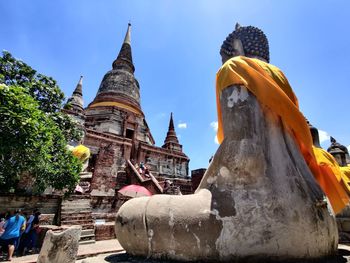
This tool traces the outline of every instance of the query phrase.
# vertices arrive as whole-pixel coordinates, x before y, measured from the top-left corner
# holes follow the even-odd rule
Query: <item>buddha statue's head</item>
[[[313,143],[314,146],[318,148],[322,148],[320,144],[319,133],[317,128],[315,128],[306,118],[307,123],[309,127],[310,132],[312,137]]]
[[[266,62],[269,62],[269,46],[267,38],[263,32],[263,31],[258,28],[251,26],[247,26],[245,27],[241,26],[237,23],[234,31],[227,36],[221,47],[220,52],[222,59],[223,64],[229,59],[236,56],[244,56],[248,57],[257,58]]]

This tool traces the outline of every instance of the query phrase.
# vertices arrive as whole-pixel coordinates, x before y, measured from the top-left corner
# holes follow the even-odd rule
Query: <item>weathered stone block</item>
[[[74,226],[60,233],[55,233],[51,230],[47,231],[37,262],[38,263],[56,263],[60,262],[69,263],[75,263],[76,257],[78,251],[80,235],[81,235],[81,226]]]

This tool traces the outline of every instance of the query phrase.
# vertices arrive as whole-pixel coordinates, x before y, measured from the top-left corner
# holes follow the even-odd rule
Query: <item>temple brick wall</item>
[[[116,223],[112,222],[110,222],[103,224],[99,225],[95,225],[95,239],[96,241],[107,240],[116,238],[115,233],[114,224]]]
[[[59,211],[62,200],[62,196],[50,195],[23,195],[23,196],[16,194],[0,194],[0,213],[4,213],[8,211],[15,211],[16,209],[20,209],[26,213],[31,214],[34,209],[38,209],[42,213],[41,220],[40,224],[53,224],[57,223],[56,218]]]
[[[92,128],[101,132],[111,133],[113,134],[122,136],[124,127],[123,126],[123,120],[124,118],[121,112],[112,110],[108,107],[104,108],[91,108],[86,111],[86,114],[90,117],[87,117],[85,123],[85,127],[87,128],[94,127]]]
[[[118,165],[121,161],[122,155],[121,147],[111,143],[109,144],[102,144],[99,151],[91,183],[91,196],[114,196],[115,194],[116,181],[118,169]]]

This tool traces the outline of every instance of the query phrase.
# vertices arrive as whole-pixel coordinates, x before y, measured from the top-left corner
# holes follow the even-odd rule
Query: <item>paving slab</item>
[[[146,263],[175,263],[174,261],[160,260],[145,259],[141,258],[133,257],[128,255],[124,252],[117,253],[111,253],[101,254],[96,256],[90,257],[76,261],[76,263],[137,263],[141,262]],[[338,256],[321,260],[310,261],[314,263],[350,263],[350,245],[339,244]],[[301,260],[300,261],[286,262],[282,263],[311,263]],[[268,261],[264,261],[260,263],[268,263]]]
[[[117,239],[113,239],[111,240],[96,241],[96,243],[83,245],[79,245],[78,253],[77,258],[80,259],[89,257],[93,257],[100,254],[116,253],[124,251],[123,250]],[[34,254],[32,255],[31,255],[15,258],[10,263],[33,263],[37,262],[38,254]],[[10,261],[1,261],[4,262],[10,262]]]
[[[146,260],[138,258],[135,258],[128,256],[120,245],[117,239],[108,240],[98,241],[94,244],[82,245],[79,246],[78,254],[76,263],[134,263],[141,262],[148,263],[171,262],[169,261],[162,261]],[[320,261],[316,261],[313,263],[350,263],[350,244],[340,244],[338,247],[338,256],[333,258]],[[16,258],[15,257],[11,263],[35,263],[38,257],[38,253],[34,255],[30,255]],[[299,262],[293,262],[296,263],[304,263],[304,260]],[[9,261],[0,261],[1,262],[11,262]]]

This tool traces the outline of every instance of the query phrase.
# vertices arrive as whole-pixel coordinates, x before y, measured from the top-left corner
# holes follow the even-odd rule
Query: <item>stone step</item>
[[[74,201],[66,202],[68,201],[62,202],[62,205],[75,205],[77,204],[90,205],[90,200],[83,201],[77,200],[75,201]]]
[[[82,224],[84,225],[80,225],[82,226],[82,230],[93,229],[94,229],[94,224]]]
[[[62,202],[61,207],[75,207],[73,206],[82,207],[89,207],[92,205],[89,203],[63,203]]]
[[[75,225],[80,225],[82,228],[82,230],[86,230],[91,229],[93,230],[94,228],[94,224],[72,224]],[[65,224],[63,221],[61,224],[61,227],[67,227],[67,228],[73,225],[68,224]]]
[[[82,214],[86,216],[87,217],[89,216],[90,217],[91,212],[86,210],[76,210],[70,209],[68,210],[61,210],[61,217],[66,217],[70,215],[74,217],[76,215]]]
[[[66,200],[61,203],[64,204],[70,204],[77,203],[86,204],[90,204],[90,199],[82,199],[80,200]]]
[[[92,213],[83,214],[82,216],[79,212],[79,214],[71,215],[73,214],[66,214],[62,215],[61,213],[61,221],[70,220],[85,220],[83,219],[93,220],[93,218],[91,214]]]
[[[116,217],[116,213],[92,213],[92,218],[95,220],[102,219],[106,221],[107,222],[114,222]]]
[[[82,211],[77,214],[73,214],[70,212],[61,211],[61,217],[65,217],[70,216],[74,217],[77,216],[84,216],[88,217],[92,216],[92,213],[89,211]]]
[[[96,243],[96,241],[94,238],[93,240],[89,240],[79,241],[79,245],[83,245],[92,244]]]
[[[73,208],[78,209],[91,209],[91,206],[89,205],[82,205],[76,204],[74,205],[63,205],[62,204],[61,209],[75,209]]]
[[[80,202],[62,202],[61,206],[62,205],[90,205],[90,201],[82,202],[78,201]]]
[[[65,198],[64,201],[69,200],[77,200],[86,199],[90,199],[90,195],[88,194],[84,195],[70,195],[70,196]]]
[[[61,224],[66,225],[79,225],[90,224],[94,224],[94,222],[91,218],[90,220],[88,219],[86,220],[61,220]]]
[[[84,210],[79,212],[80,215],[88,215],[92,214],[91,209],[86,210],[84,212]],[[61,209],[61,215],[65,215],[64,216],[68,215],[72,215],[73,214],[69,211],[65,211]]]
[[[81,234],[80,240],[83,241],[88,240],[95,239],[95,234],[91,234],[93,235],[88,235],[82,236]]]
[[[90,209],[86,207],[62,207],[61,210],[61,214],[64,213],[74,213],[76,211],[80,213],[91,213],[91,209]]]
[[[87,201],[70,201],[68,202],[69,201],[62,202],[62,205],[90,205],[90,200],[85,200]]]
[[[71,212],[69,211],[76,209],[74,210],[79,210],[87,212],[91,212],[91,206],[74,205],[73,205],[69,205],[71,206],[61,206],[61,212],[64,212],[62,211],[67,210],[67,212]]]
[[[60,205],[65,206],[90,206],[90,203],[74,202],[65,202],[67,203],[63,203]]]
[[[61,218],[61,223],[67,225],[71,225],[85,223],[89,223],[94,224],[94,220],[90,217],[91,218]]]
[[[94,229],[85,229],[81,231],[81,236],[95,235],[95,233]]]

